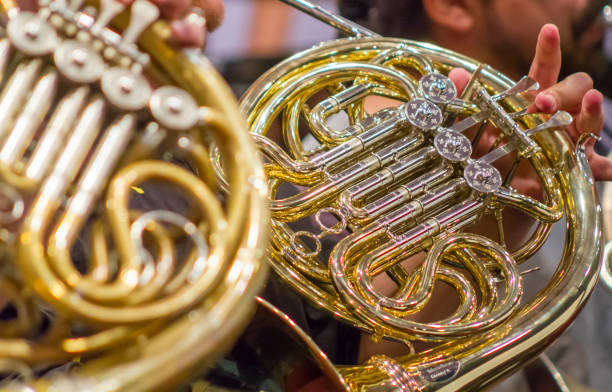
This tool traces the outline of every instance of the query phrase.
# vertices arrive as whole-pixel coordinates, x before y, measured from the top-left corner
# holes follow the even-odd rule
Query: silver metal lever
[[[564,111],[558,111],[545,122],[524,132],[526,136],[531,136],[539,132],[544,130],[568,125],[572,123],[573,119],[569,113]],[[502,157],[515,149],[517,147],[512,143],[508,143],[488,153],[479,159],[480,162],[491,163]]]
[[[343,32],[352,37],[380,37],[380,35],[364,27],[345,18],[330,12],[319,6],[313,4],[305,0],[279,0],[286,4],[298,9],[315,18],[333,27],[338,30]]]

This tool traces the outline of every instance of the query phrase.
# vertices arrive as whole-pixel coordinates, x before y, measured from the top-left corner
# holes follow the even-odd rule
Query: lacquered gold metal
[[[169,26],[159,19],[159,9],[147,0],[136,0],[131,6],[114,0],[88,3],[73,1],[41,2],[38,13],[22,12],[10,1],[2,1],[2,16],[9,21],[1,41],[0,130],[0,190],[2,194],[0,288],[0,370],[6,377],[0,383],[1,391],[142,391],[175,390],[210,365],[230,347],[247,323],[255,307],[254,297],[264,282],[267,270],[261,263],[268,215],[264,203],[266,187],[263,172],[230,90],[207,61],[196,52],[180,51],[168,44]],[[207,157],[212,141],[223,151],[223,167],[229,172],[226,197],[222,193]],[[67,373],[68,363],[77,368]]]
[[[560,127],[572,122],[568,113],[560,112],[551,117],[525,113],[529,102],[523,91],[537,89],[535,81],[525,78],[515,83],[489,66],[433,45],[366,34],[346,24],[341,30],[361,37],[327,42],[289,58],[266,73],[242,96],[241,107],[266,163],[271,214],[271,243],[268,253],[274,272],[315,306],[371,335],[373,340],[388,338],[408,344],[427,342],[429,348],[397,358],[378,354],[359,366],[339,366],[330,372],[331,363],[294,323],[286,321],[336,388],[354,391],[387,391],[480,390],[522,366],[541,352],[571,323],[595,285],[602,245],[600,211],[583,147],[575,148]],[[564,252],[554,276],[535,298],[524,299],[520,267],[546,240],[551,224],[565,216],[568,228]],[[442,281],[455,290],[458,303],[453,313],[422,321],[416,317],[435,294],[435,281]],[[489,152],[473,152],[463,133],[484,124],[493,124],[501,135]],[[540,201],[509,186],[520,162],[536,174],[542,194]],[[475,74],[466,93],[458,97],[446,73],[459,66]],[[533,231],[517,233],[530,225],[507,225],[502,211],[516,211],[538,223]],[[368,96],[383,96],[394,100],[398,106],[368,113]],[[377,286],[376,278],[385,274],[391,279],[391,294]],[[304,0],[282,0],[303,9],[309,8]],[[219,174],[223,171],[215,150],[211,157]],[[326,13],[313,9],[314,16],[326,20]],[[523,236],[527,238],[509,246],[506,242]],[[274,313],[280,312],[264,300],[262,304]],[[342,23],[342,18],[328,18],[331,25]],[[496,223],[483,227],[487,214]]]
[[[601,203],[603,212],[603,225],[606,243],[605,244],[603,254],[603,261],[600,276],[601,280],[608,289],[612,290],[612,214],[612,187],[609,182],[606,182],[603,187],[602,199]]]

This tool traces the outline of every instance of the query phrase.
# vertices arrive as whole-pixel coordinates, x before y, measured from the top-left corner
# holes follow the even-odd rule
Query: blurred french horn
[[[0,316],[0,391],[143,391],[175,390],[217,359],[237,338],[255,310],[255,295],[266,281],[266,267],[261,264],[267,220],[263,171],[229,88],[199,52],[178,51],[168,44],[169,26],[159,19],[159,9],[147,0],[137,0],[128,6],[119,1],[41,1],[37,12],[22,12],[9,0],[2,0],[2,16],[5,23],[0,44],[0,199],[1,203]],[[215,141],[222,151],[229,181],[229,196],[223,196],[208,157],[209,145]]]
[[[525,91],[538,89],[536,81],[526,77],[515,83],[490,67],[456,53],[428,44],[379,36],[366,29],[302,0],[282,0],[337,28],[352,37],[323,43],[281,62],[256,81],[241,99],[241,107],[264,160],[272,219],[268,256],[275,274],[317,308],[379,340],[385,338],[406,344],[406,356],[372,355],[363,365],[335,366],[304,331],[265,298],[258,301],[293,333],[293,337],[309,352],[297,355],[293,348],[287,350],[292,357],[308,356],[339,391],[386,391],[481,390],[535,359],[574,319],[596,284],[601,252],[601,218],[582,139],[575,148],[561,128],[573,120],[563,111],[550,116],[528,113],[529,98]],[[564,217],[567,227],[565,247],[557,269],[532,298],[523,296],[524,263],[546,242],[551,225]],[[540,201],[511,187],[513,178],[526,165],[537,174],[543,195]],[[281,390],[289,387],[287,380],[297,372],[289,366],[300,361],[289,358],[279,365],[264,355],[255,361],[272,370]],[[436,319],[418,317],[440,286],[446,286],[446,301],[437,299],[437,308],[448,302],[457,303],[450,312],[439,314]],[[456,66],[472,72],[472,78],[459,97],[447,73]],[[488,123],[500,132],[490,151],[476,152],[476,146]],[[396,105],[370,113],[367,98],[378,95],[394,100]],[[507,247],[506,238],[525,236],[524,242]],[[391,292],[379,288],[377,280],[386,276]],[[484,226],[492,228],[483,235],[473,231]],[[212,151],[213,163],[223,156]],[[222,163],[216,162],[217,171],[222,173]]]

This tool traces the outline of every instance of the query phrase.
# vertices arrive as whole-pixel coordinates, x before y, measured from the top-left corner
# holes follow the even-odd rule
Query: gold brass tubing
[[[260,164],[252,158],[255,150],[249,143],[247,134],[233,133],[239,140],[231,145],[239,147],[243,154],[239,157],[243,160],[237,169],[247,169],[252,173],[244,184],[232,191],[232,194],[246,197],[244,206],[252,206],[248,213],[238,211],[240,215],[254,224],[250,225],[244,244],[248,246],[239,254],[244,255],[243,264],[251,263],[252,267],[239,275],[235,274],[236,281],[228,281],[227,287],[232,288],[224,298],[224,302],[212,308],[210,322],[223,316],[230,320],[224,325],[224,331],[229,332],[241,320],[245,320],[252,312],[245,302],[236,302],[240,298],[248,298],[262,284],[266,269],[247,258],[261,251],[261,245],[255,247],[256,243],[261,244],[263,229],[267,221],[265,211],[258,206],[265,194],[265,185],[262,180],[263,176]],[[159,37],[165,35],[160,26],[156,24],[150,33],[146,32],[142,44],[155,60],[163,64],[169,76],[194,95],[201,105],[208,105],[223,114],[225,126],[229,129],[243,129],[242,120],[233,110],[233,96],[228,87],[221,84],[220,80],[209,64],[196,57],[189,57],[190,62],[178,61],[181,55],[170,50]],[[202,318],[193,318],[193,324],[199,326],[190,332],[187,339],[182,339],[180,344],[176,344],[176,339],[170,338],[166,349],[166,358],[176,358],[175,362],[182,364],[172,369],[158,361],[158,366],[134,367],[136,375],[150,373],[146,383],[137,382],[130,386],[135,390],[147,390],[160,375],[184,369],[187,364],[193,364],[196,358],[204,352],[222,352],[232,340],[228,333],[223,334],[227,337],[223,340],[213,339],[204,344],[196,339],[200,336],[207,336],[205,332],[217,327],[204,319],[202,312]],[[254,283],[244,290],[246,279],[251,279]],[[112,378],[121,369],[116,369],[108,376]],[[209,361],[199,361],[200,366],[205,366]],[[207,91],[215,91],[214,100]],[[185,357],[184,352],[192,353],[189,359]],[[238,304],[230,307],[224,305],[233,303]],[[246,189],[248,183],[254,188]],[[226,317],[230,311],[233,317]],[[214,336],[221,336],[217,330]],[[233,151],[228,155],[235,155]]]
[[[363,199],[387,189],[387,185],[389,185],[396,181],[400,181],[409,176],[413,176],[421,170],[425,169],[428,163],[434,160],[438,155],[433,147],[428,147],[422,149],[402,158],[395,163],[385,168],[381,171],[352,186],[340,194],[339,200],[340,204],[349,212],[352,217],[363,218],[371,217],[375,219],[375,211],[371,211],[365,207],[356,207],[364,204]],[[410,198],[417,196],[411,194]]]
[[[42,61],[39,59],[34,59],[25,64],[20,64],[18,68],[11,77],[6,86],[3,87],[2,95],[0,97],[0,138],[4,138],[12,123],[17,110],[21,109],[21,105],[42,66]]]
[[[474,314],[474,318],[480,320],[485,318],[499,303],[499,293],[495,279],[485,264],[480,259],[473,249],[467,247],[453,253],[461,260],[462,265],[469,271],[476,282],[475,286],[481,290],[481,294],[479,299],[481,303],[480,309]]]
[[[294,160],[275,143],[263,135],[255,134],[250,134],[255,144],[260,150],[263,156],[272,162],[266,165],[266,171],[267,175],[273,178],[297,178],[305,185],[314,181],[320,181],[323,177],[322,168],[311,162],[301,162]]]
[[[136,118],[131,114],[127,114],[112,124],[102,136],[103,140],[96,148],[90,160],[84,170],[76,186],[76,191],[68,204],[66,215],[54,230],[54,237],[57,242],[71,247],[78,234],[78,231],[91,211],[94,202],[102,191],[108,178],[126,145],[130,141]],[[72,265],[68,266],[57,265],[58,271],[64,280],[69,281],[68,276],[76,272]],[[50,242],[51,249],[55,246]]]
[[[302,144],[299,129],[300,116],[303,115],[307,118],[309,117],[309,111],[306,106],[308,98],[304,96],[300,96],[293,101],[288,103],[287,108],[283,113],[282,132],[284,142],[292,156],[299,161],[306,161],[308,156],[312,155],[312,151],[306,151]]]
[[[326,118],[345,109],[351,104],[369,95],[375,85],[369,85],[359,84],[351,87],[341,92],[331,96],[316,104],[311,110],[309,116],[310,120],[309,122],[314,135],[321,141],[325,143],[335,145],[355,135],[345,131],[351,128],[347,128],[341,131],[336,131],[327,124]]]
[[[420,146],[424,140],[422,135],[418,134],[416,135],[404,138],[389,145],[386,152],[389,155],[379,156],[375,155],[367,156],[340,172],[329,176],[327,180],[315,186],[296,195],[282,199],[270,200],[270,207],[273,217],[283,216],[287,219],[296,220],[310,213],[326,200],[334,196],[346,185],[367,177],[387,163],[398,156],[410,153]]]
[[[85,86],[76,89],[65,97],[62,100],[53,114],[41,137],[25,170],[25,176],[33,180],[39,181],[50,167],[46,163],[54,161],[60,147],[59,141],[63,139],[69,130],[76,116],[84,105],[86,97],[89,93],[89,88]]]
[[[372,63],[388,66],[392,66],[397,63],[403,66],[407,66],[418,70],[421,75],[434,72],[435,70],[433,63],[427,58],[421,55],[414,49],[407,47],[406,48],[392,49],[383,52],[371,60]]]
[[[247,151],[251,148],[245,135],[238,135],[231,126],[222,112],[216,110],[203,108],[200,112],[202,125],[206,126],[218,139],[224,141],[220,148],[225,161],[226,170],[230,173],[234,173],[229,182],[229,191],[227,203],[233,206],[229,211],[227,218],[228,229],[224,235],[224,244],[227,253],[237,250],[248,221],[248,205],[247,200],[249,187],[253,186],[263,189],[265,184],[253,176],[249,176],[247,170],[243,167],[245,158],[243,154],[230,153],[235,147],[239,151]],[[226,257],[234,257],[233,253],[229,253]]]
[[[31,141],[41,122],[49,109],[57,87],[58,79],[57,71],[49,70],[36,84],[33,91],[19,116],[16,121],[7,139],[0,150],[0,162],[7,165],[12,165],[16,160],[22,156],[27,146]]]
[[[139,257],[130,239],[127,206],[131,186],[151,178],[161,178],[179,185],[190,191],[191,196],[198,201],[204,212],[206,217],[217,223],[210,226],[210,236],[219,242],[212,245],[209,257],[209,269],[194,282],[175,295],[150,304],[140,304],[130,307],[109,307],[92,303],[80,296],[71,295],[71,289],[54,276],[36,246],[36,239],[40,237],[40,229],[35,232],[27,220],[25,227],[30,229],[23,232],[32,238],[31,243],[22,244],[23,257],[31,256],[31,267],[36,274],[38,280],[47,287],[48,292],[54,295],[53,301],[77,314],[102,322],[114,322],[127,323],[151,320],[180,311],[203,295],[218,278],[218,273],[227,268],[223,240],[217,232],[227,225],[217,201],[207,188],[197,181],[194,176],[183,170],[161,162],[153,161],[149,162],[143,161],[131,165],[120,171],[110,185],[108,193],[107,212],[119,253],[119,259],[124,261],[119,271],[117,287],[121,291],[128,287],[127,294],[138,284]],[[64,258],[64,263],[69,263],[69,247],[63,244],[54,248],[54,252],[50,254],[51,260]],[[97,282],[91,282],[91,294]],[[78,288],[79,282],[88,283],[84,279],[76,282]],[[105,292],[108,297],[114,292]],[[41,295],[49,295],[44,290]],[[49,242],[54,243],[53,236]],[[90,293],[82,291],[86,295]]]
[[[108,250],[106,229],[104,224],[101,220],[97,220],[92,224],[91,237],[91,244],[92,254],[90,260],[91,263],[88,277],[93,280],[103,283],[108,281],[111,276],[111,266],[109,262],[109,254]]]
[[[31,343],[24,339],[0,339],[0,357],[21,360],[27,363],[36,364],[34,363],[54,362],[63,361],[69,359],[71,355],[58,349],[57,343],[49,344],[41,344]]]
[[[128,226],[116,218],[126,215],[119,206],[126,205],[126,194],[117,193],[111,189],[121,190],[129,190],[131,185],[144,180],[149,176],[161,176],[172,182],[176,182],[180,178],[180,184],[190,189],[189,185],[190,181],[185,178],[182,171],[176,169],[169,171],[165,167],[150,163],[150,167],[144,171],[144,166],[139,167],[142,174],[137,174],[125,184],[117,180],[111,185],[108,205],[113,206],[110,210],[109,217],[114,228],[113,233],[119,245],[120,259],[129,263],[121,266],[117,283],[118,293],[106,286],[104,291],[94,290],[98,285],[95,281],[79,280],[72,283],[68,279],[67,283],[71,285],[76,284],[75,288],[87,296],[100,299],[104,298],[110,299],[117,295],[122,296],[132,291],[136,282],[135,277],[138,273],[136,261],[138,257],[133,249],[131,251],[131,242],[126,240],[130,235],[124,232],[123,228]],[[199,190],[193,190],[192,195],[200,200],[200,208],[208,212],[209,222],[217,222],[220,228],[226,226],[225,221],[217,211],[219,207],[211,208],[216,205],[216,200],[201,186]],[[79,309],[85,314],[90,313],[102,321],[106,319],[113,319],[123,313],[123,318],[134,321],[139,320],[138,312],[132,312],[127,309],[123,312],[116,310],[110,311],[114,316],[104,311],[95,305],[83,302]],[[217,268],[211,268],[206,277],[200,277],[199,282],[186,291],[193,294],[179,296],[175,299],[165,301],[171,303],[178,302],[186,307],[190,300],[185,298],[193,298],[197,289],[192,287],[206,287],[210,284],[211,277],[216,276],[216,270],[225,263],[209,263]],[[70,244],[63,241],[56,242],[52,237],[49,242],[53,245],[50,252],[56,264],[68,266],[73,264],[69,261],[68,252]],[[225,247],[221,241],[218,250],[211,255],[210,259],[215,258],[223,261],[221,248]],[[220,126],[213,116],[207,115],[207,123],[212,126]],[[211,227],[210,239],[222,240],[216,233],[218,229]],[[157,309],[162,312],[170,311],[170,305],[165,307],[161,305]],[[75,225],[74,219],[67,215],[66,222]],[[223,238],[228,241],[232,240],[231,235]],[[91,310],[85,310],[84,306],[90,306]],[[144,306],[145,314],[150,307]],[[118,174],[116,178],[121,179],[122,175]],[[130,178],[128,171],[125,177]],[[98,297],[101,293],[105,297]],[[236,227],[240,229],[240,223]],[[117,212],[112,211],[117,208]]]
[[[65,339],[60,342],[62,351],[71,354],[85,354],[96,350],[107,349],[112,346],[115,346],[129,339],[135,338],[160,327],[160,322],[156,321],[143,326],[122,325],[104,330],[86,337]]]
[[[379,72],[388,77],[390,82],[396,83],[401,90],[407,95],[411,97],[418,96],[418,92],[408,78],[402,74],[374,64],[354,63],[343,63],[342,65],[336,64],[329,64],[316,68],[309,72],[294,79],[270,98],[268,104],[271,108],[270,113],[260,114],[255,118],[249,120],[252,132],[265,134],[269,126],[268,119],[276,117],[287,101],[292,99],[303,92],[304,89],[308,88],[313,81],[319,79],[324,79],[329,76],[333,76],[335,80],[341,81],[354,79],[355,73],[377,77]],[[318,133],[317,137],[324,137],[323,133]]]
[[[145,274],[144,270],[140,273],[141,285],[127,297],[125,302],[129,305],[134,305],[152,300],[163,290],[166,294],[172,292],[169,288],[163,287],[171,280],[175,259],[174,255],[175,251],[174,243],[162,225],[153,222],[146,227],[151,233],[155,240],[157,254],[156,260],[151,260],[150,266],[145,266],[150,272],[147,282],[142,279]],[[185,262],[184,269],[189,271],[189,267],[193,268],[193,263],[197,257],[194,255]]]
[[[41,193],[47,197],[59,197],[70,182],[74,179],[86,158],[87,153],[98,135],[102,122],[103,115],[106,104],[100,96],[92,100],[84,110],[82,115],[79,119],[66,145],[65,149],[58,158],[49,178],[43,187],[48,192],[42,191]]]
[[[436,322],[436,324],[456,324],[471,317],[476,310],[476,298],[475,289],[466,277],[459,271],[451,266],[439,265],[439,260],[432,262],[428,260],[423,267],[416,272],[414,281],[403,287],[392,297],[386,297],[376,292],[372,284],[372,278],[367,270],[359,267],[355,268],[355,272],[351,279],[354,286],[363,297],[373,306],[383,308],[393,317],[403,318],[422,310],[431,296],[435,277],[453,286],[460,298],[460,303],[452,315]]]
[[[500,301],[499,309],[488,309],[487,315],[473,320],[449,321],[449,332],[455,333],[462,329],[467,332],[474,328],[480,328],[497,323],[508,317],[517,304],[522,292],[521,280],[515,263],[507,252],[497,244],[485,238],[467,234],[452,235],[437,242],[429,252],[420,275],[421,279],[416,292],[411,292],[408,298],[389,299],[378,295],[372,286],[369,271],[367,259],[363,258],[355,270],[356,274],[355,282],[363,292],[367,293],[373,300],[373,304],[394,309],[404,310],[422,304],[431,294],[433,287],[433,277],[444,252],[461,246],[465,246],[471,243],[479,247],[496,261],[498,266],[502,271],[507,280],[507,286],[504,299]],[[474,296],[472,289],[468,286],[467,292]],[[435,323],[439,325],[445,324],[445,320]]]
[[[275,68],[265,74],[265,79],[279,81],[281,84],[297,72],[290,68],[290,64],[301,63],[321,64],[322,62],[335,61],[341,62],[354,59],[358,61],[368,61],[379,54],[381,50],[394,49],[402,45],[416,48],[432,60],[436,66],[444,68],[443,64],[451,54],[457,59],[453,66],[462,67],[471,72],[477,68],[468,58],[429,44],[406,40],[383,38],[364,41],[359,42],[359,51],[355,51],[355,41],[346,39],[337,40],[322,47],[312,49],[289,58],[283,65]],[[262,112],[255,107],[262,107],[269,98],[262,99],[274,91],[278,91],[279,87],[275,86],[271,89],[262,89],[257,85],[253,85],[241,99],[241,111],[250,117],[249,124],[257,124],[254,120],[257,114]],[[488,66],[482,71],[485,78],[492,74],[492,69]],[[510,80],[495,73],[495,77],[510,85]],[[261,127],[252,127],[256,129],[261,129]]]
[[[563,205],[561,191],[562,188],[557,179],[553,176],[551,171],[547,169],[544,162],[551,160],[543,154],[537,153],[530,160],[535,169],[544,188],[545,199],[548,205],[547,208],[552,215],[558,215],[560,220],[563,210]],[[540,221],[533,234],[529,240],[517,250],[513,252],[513,258],[519,263],[525,260],[537,251],[548,237],[552,225],[544,221]]]
[[[177,142],[179,148],[187,153],[190,160],[196,164],[199,176],[203,178],[204,182],[213,189],[217,188],[217,181],[214,169],[209,159],[210,154],[205,147],[186,136],[181,136]]]
[[[286,257],[290,257],[293,264],[300,272],[318,281],[322,282],[331,283],[331,280],[328,269],[323,266],[316,256],[312,257],[306,257],[297,253],[290,252],[290,254]],[[281,253],[288,253],[283,251],[291,248],[291,242],[297,240],[291,238],[289,227],[284,223],[276,221],[272,221],[271,226],[281,234],[271,240],[275,247],[279,249]]]
[[[561,219],[563,215],[563,211],[557,206],[552,206],[552,207],[517,192],[505,189],[502,189],[494,196],[496,201],[503,203],[503,204],[520,210],[526,214],[544,223],[553,223]]]
[[[137,361],[128,361],[124,364],[112,366],[96,374],[96,379],[107,380],[113,380],[131,391],[147,391],[153,389],[159,379],[170,380],[161,385],[168,387],[170,381],[176,382],[171,375],[177,373],[177,369],[166,365],[171,360],[183,363],[189,363],[196,358],[201,358],[201,352],[223,349],[219,344],[228,342],[220,342],[213,340],[201,340],[200,336],[205,336],[220,328],[237,328],[233,319],[223,325],[218,325],[218,320],[229,312],[245,312],[248,308],[246,302],[239,302],[237,307],[228,308],[223,301],[209,305],[205,304],[200,309],[196,308],[189,318],[183,318],[173,325],[162,331],[155,341],[142,347],[142,355],[144,359]],[[250,279],[251,271],[247,270],[226,278],[222,285],[229,287],[244,287],[245,279]],[[247,295],[252,293],[237,290],[235,295]],[[233,267],[239,271],[241,260]],[[137,373],[141,378],[134,378]],[[190,355],[185,358],[186,352]],[[181,335],[181,339],[175,338]],[[96,366],[95,361],[92,366]]]
[[[232,147],[237,147],[244,151],[254,151],[246,135],[237,134],[234,130],[243,128],[242,120],[239,116],[229,115],[228,107],[232,107],[233,95],[227,86],[222,86],[216,78],[216,74],[210,70],[210,64],[203,62],[201,58],[190,58],[191,64],[188,73],[169,60],[176,57],[176,53],[169,53],[169,48],[162,43],[158,38],[145,31],[143,44],[152,55],[158,56],[167,68],[170,76],[175,79],[199,100],[200,104],[205,105],[209,104],[215,112],[209,110],[204,113],[204,122],[213,125],[216,131],[220,132],[220,139]],[[236,176],[235,183],[236,187],[234,191],[230,193],[230,205],[246,207],[247,203],[241,203],[240,200],[246,200],[247,193],[242,191],[256,179],[249,180],[244,174]],[[228,216],[228,222],[232,223],[236,228],[241,227],[238,223],[243,221],[248,214],[237,208],[230,211],[232,215]],[[200,89],[193,87],[202,84],[215,87],[218,101],[214,102]],[[243,155],[237,156],[232,156],[237,162],[235,167],[240,170],[245,165],[240,159],[250,159]],[[263,184],[255,183],[257,190],[263,190]],[[232,241],[228,241],[228,245],[237,242],[236,238]],[[185,67],[187,62],[182,62],[180,66]],[[260,196],[250,196],[255,200]],[[224,105],[217,103],[222,101]],[[236,203],[231,202],[235,198]],[[239,170],[236,174],[243,172]],[[154,28],[151,33],[155,32]]]
[[[355,291],[352,284],[345,275],[339,272],[347,269],[352,270],[348,265],[348,260],[355,260],[356,256],[353,254],[361,248],[366,247],[370,244],[381,243],[381,240],[375,240],[382,235],[387,236],[381,225],[377,228],[373,224],[365,228],[363,233],[354,233],[342,239],[334,249],[330,257],[330,270],[333,281],[339,292],[345,297],[345,301],[352,307],[354,306],[365,311],[362,306],[369,307],[370,305],[362,301],[360,297],[355,295]],[[397,242],[389,246],[398,253],[406,251],[407,247],[400,247],[401,242]],[[389,252],[384,250],[381,247],[375,252],[386,260],[390,257]],[[370,264],[369,260],[374,251],[367,254],[361,264]],[[414,333],[421,329],[412,324],[409,332]],[[435,333],[435,328],[430,331],[426,325],[421,326],[426,329],[431,333]],[[362,316],[362,311],[355,308],[356,313]],[[378,274],[374,269],[370,268],[371,274]],[[372,312],[369,312],[368,320],[372,317]],[[468,207],[463,213],[470,212]],[[478,208],[478,202],[474,205]],[[355,277],[356,282],[359,278]],[[364,252],[360,249],[360,253]]]
[[[12,53],[10,41],[6,38],[2,38],[4,39],[0,39],[0,80],[3,80],[6,70],[8,62]]]
[[[17,189],[29,192],[36,188],[40,184],[33,180],[23,176],[15,171],[12,167],[0,163],[0,178],[9,185]]]
[[[400,187],[377,200],[367,205],[363,208],[371,219],[379,217],[395,208],[400,207],[402,203],[406,202],[419,196],[427,190],[437,186],[450,178],[455,170],[449,165],[444,165],[429,172],[404,185],[400,185]]]

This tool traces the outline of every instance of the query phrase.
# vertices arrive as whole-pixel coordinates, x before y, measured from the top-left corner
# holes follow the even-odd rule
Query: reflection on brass
[[[604,250],[603,261],[600,276],[601,280],[609,290],[612,290],[612,187],[610,182],[606,182],[603,187],[602,199],[603,223],[606,245],[605,243]]]
[[[130,5],[113,0],[89,3],[80,0],[41,2],[37,13],[19,11],[10,0],[2,1],[3,18],[8,20],[0,40],[0,248],[0,389],[4,391],[148,391],[173,390],[193,378],[225,352],[246,325],[255,308],[255,296],[266,278],[266,268],[261,264],[267,219],[263,168],[256,156],[231,92],[204,58],[189,52],[178,52],[166,43],[170,28],[159,17],[159,9],[147,0],[137,0]],[[223,152],[229,196],[224,197],[207,157],[213,140]]]
[[[488,66],[433,45],[376,36],[301,0],[285,0],[356,37],[324,43],[290,58],[270,70],[249,89],[240,103],[265,162],[271,214],[271,245],[267,252],[274,272],[317,307],[371,335],[375,341],[389,337],[417,350],[398,358],[377,354],[359,366],[334,366],[295,323],[286,322],[335,386],[355,391],[481,390],[536,357],[574,318],[596,283],[601,243],[601,221],[593,187],[581,154],[559,128],[573,121],[569,113],[559,112],[553,115],[525,114],[529,102],[526,91],[538,89],[537,82],[527,77],[515,83]],[[569,229],[562,259],[552,279],[534,299],[524,298],[521,265],[545,243],[552,224],[564,216]],[[456,308],[449,314],[430,315],[426,321],[418,316],[435,293],[435,282],[443,282],[455,291]],[[510,186],[526,166],[535,176],[543,194],[539,200]],[[459,98],[447,75],[452,67],[462,67],[475,75]],[[490,124],[500,132],[497,142],[487,151],[475,147],[483,129]],[[368,100],[372,95],[395,99],[397,106],[370,112]],[[221,155],[212,150],[212,159],[218,173],[222,173]],[[381,289],[376,280],[386,274],[392,291]],[[508,212],[521,213],[521,222],[507,222]],[[262,305],[286,320],[272,305],[262,300]],[[529,221],[536,223],[534,231],[528,231]],[[524,236],[523,243],[506,245]]]

